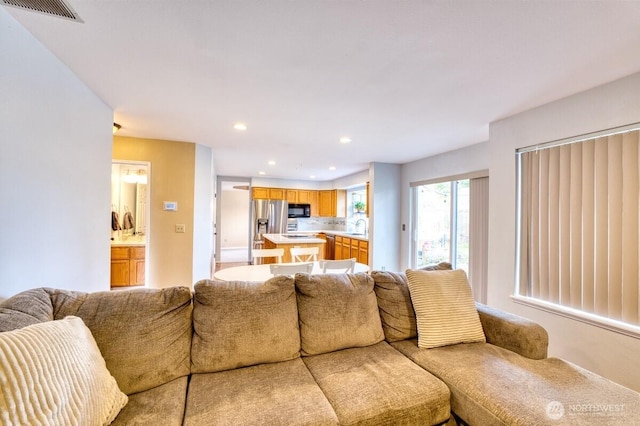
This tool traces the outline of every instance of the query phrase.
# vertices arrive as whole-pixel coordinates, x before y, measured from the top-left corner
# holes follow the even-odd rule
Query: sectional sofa
[[[473,310],[481,326],[481,341],[445,345],[427,349],[421,348],[424,326],[414,308],[411,281],[405,273],[378,272],[374,273],[280,276],[262,283],[199,281],[192,290],[185,287],[90,293],[44,288],[29,289],[0,303],[0,364],[4,395],[0,402],[0,424],[57,424],[50,418],[58,414],[62,424],[88,424],[89,415],[99,414],[95,424],[133,425],[452,425],[639,424],[640,395],[562,360],[547,357],[547,333],[536,323],[477,304]],[[69,373],[55,392],[47,390],[47,362]],[[97,356],[86,348],[92,345],[99,349]],[[453,304],[449,310],[461,315]],[[73,331],[63,330],[68,322]]]

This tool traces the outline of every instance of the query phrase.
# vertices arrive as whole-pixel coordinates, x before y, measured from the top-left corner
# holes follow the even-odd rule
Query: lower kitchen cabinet
[[[110,282],[112,287],[140,286],[145,284],[145,246],[111,246],[111,275]]]
[[[335,240],[334,258],[337,260],[355,258],[358,263],[368,264],[368,241],[344,236],[336,235]]]

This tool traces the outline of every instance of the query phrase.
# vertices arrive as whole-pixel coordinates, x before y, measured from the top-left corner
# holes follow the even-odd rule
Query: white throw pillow
[[[406,272],[410,294],[416,317],[418,336],[418,347],[423,348],[432,348],[460,343],[485,342],[486,340],[468,281],[465,272],[461,270],[437,271],[407,270]]]
[[[91,333],[80,318],[69,316],[62,320],[34,324],[17,330],[0,333],[0,424],[14,425],[107,425],[111,423],[128,401],[127,396],[121,392],[115,380],[110,373]]]

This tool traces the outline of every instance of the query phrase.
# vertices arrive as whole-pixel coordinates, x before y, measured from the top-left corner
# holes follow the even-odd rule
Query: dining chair
[[[314,265],[312,261],[311,263],[283,264],[270,264],[270,270],[273,275],[293,275],[298,272],[303,273],[311,273]]]
[[[319,247],[292,247],[290,250],[291,257],[293,262],[306,262],[317,261],[317,257],[319,252]]]
[[[276,248],[274,249],[252,249],[252,256],[255,264],[256,259],[267,258],[276,258],[277,263],[282,263],[282,258],[284,254],[284,248]]]
[[[322,273],[327,273],[327,271],[338,271],[346,273],[353,273],[355,268],[356,258],[350,258],[352,259],[338,260],[324,260],[320,261],[320,266],[324,272]]]

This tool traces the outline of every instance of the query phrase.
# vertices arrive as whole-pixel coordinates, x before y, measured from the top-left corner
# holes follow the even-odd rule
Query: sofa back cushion
[[[385,337],[388,342],[398,341],[417,337],[416,315],[413,307],[408,285],[407,277],[405,273],[399,273],[383,271],[372,271],[371,275],[375,283],[375,291]],[[434,265],[429,265],[421,268],[421,270],[433,271],[444,270],[452,270],[451,264],[447,262],[441,262]]]
[[[191,370],[194,374],[220,371],[258,364],[291,360],[300,356],[300,338],[298,326],[298,316],[293,278],[286,276],[278,276],[262,283],[233,281],[228,282],[205,280],[197,282],[194,287],[194,300],[192,357]]]
[[[43,288],[36,288],[19,293],[0,303],[0,332],[9,331],[22,328],[30,325],[53,320],[53,306],[48,292]]]
[[[384,340],[375,294],[373,290],[374,284],[373,280],[366,272],[356,274],[296,274],[295,281],[300,321],[301,349],[303,355],[314,355],[354,347],[362,347],[372,345]]]
[[[385,337],[388,342],[398,341],[417,337],[416,317],[412,304],[407,281],[406,274],[393,272],[381,271],[372,271],[371,275],[375,283],[374,287]]]
[[[91,331],[111,373],[116,379],[121,390],[128,395],[153,388],[190,373],[191,321],[191,290],[185,287],[174,287],[162,289],[145,289],[121,291],[86,293],[61,290],[50,290],[56,320],[71,315],[80,317]]]

